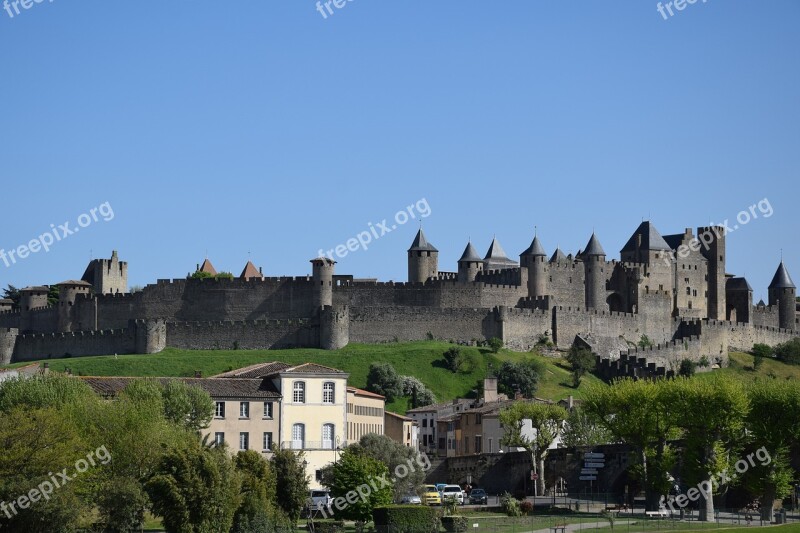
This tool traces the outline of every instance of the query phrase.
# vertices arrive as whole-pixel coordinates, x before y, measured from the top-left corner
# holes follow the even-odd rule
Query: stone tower
[[[795,329],[796,303],[796,287],[784,265],[782,260],[768,288],[769,306],[777,305],[779,316],[779,327],[786,329]]]
[[[91,284],[85,281],[68,280],[57,284],[59,288],[58,317],[58,332],[66,332],[77,331],[81,329],[81,325],[75,323],[73,310],[73,306],[79,294],[89,295],[92,288]]]
[[[709,319],[725,320],[727,307],[726,302],[726,284],[725,267],[726,261],[725,228],[721,226],[713,227],[699,227],[697,231],[697,238],[701,244],[700,249],[701,253],[708,261],[708,286],[707,311]]]
[[[547,255],[537,236],[535,236],[531,244],[520,256],[520,266],[528,270],[527,286],[528,290],[528,295],[531,299],[543,296],[548,293]]]
[[[123,262],[119,261],[117,250],[113,250],[110,259],[95,259],[90,262],[85,271],[81,279],[86,282],[92,285],[95,294],[108,294],[127,293],[127,262]]]
[[[45,286],[32,286],[20,289],[20,331],[24,333],[33,329],[33,322],[32,311],[36,309],[48,307],[48,297],[49,287]]]
[[[424,283],[430,278],[438,278],[438,250],[431,244],[427,240],[421,228],[417,234],[411,246],[408,250],[408,281],[412,283]]]
[[[458,281],[461,283],[474,282],[479,272],[483,272],[483,261],[478,254],[471,242],[469,242],[464,251],[461,257],[458,261]]]
[[[19,332],[19,330],[15,328],[0,328],[0,365],[7,365],[12,363],[16,342]]]
[[[587,308],[598,310],[604,310],[607,308],[606,299],[606,277],[605,273],[606,263],[605,259],[606,255],[594,232],[581,255],[584,264],[585,272],[585,300]]]
[[[312,271],[313,293],[312,299],[313,313],[325,306],[333,306],[333,284],[334,266],[337,262],[332,259],[327,257],[320,257],[311,260],[312,266]]]

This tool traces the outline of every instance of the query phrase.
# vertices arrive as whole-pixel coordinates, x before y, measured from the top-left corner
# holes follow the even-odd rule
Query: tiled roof
[[[301,365],[289,368],[288,368],[279,373],[302,373],[325,374],[347,374],[344,371],[314,363],[306,363]]]
[[[49,291],[49,287],[45,286],[29,286],[19,290],[21,291],[19,292],[47,292]]]
[[[260,379],[221,379],[199,378],[152,378],[163,384],[176,380],[191,386],[197,386],[203,389],[211,396],[217,398],[229,397],[240,398],[279,399],[280,395],[270,382]],[[130,383],[135,380],[148,378],[120,377],[79,377],[97,393],[106,397],[116,396]]]
[[[412,418],[402,415],[388,411],[385,411],[385,415],[393,417],[401,420],[406,421],[412,422],[413,420]]]
[[[332,374],[347,375],[344,371],[328,367],[314,363],[306,363],[295,366],[286,363],[274,361],[274,362],[259,363],[213,376],[213,378],[261,378],[271,376],[282,373],[315,374],[328,375]]]
[[[450,406],[454,405],[452,401],[448,402],[445,402],[418,407],[413,409],[407,410],[407,413],[414,413],[425,412],[438,411],[446,408]],[[457,400],[458,404],[471,403],[475,400],[461,398]]]
[[[782,260],[768,288],[795,288],[795,286]]]
[[[66,280],[56,284],[58,285],[56,286],[85,286],[90,287],[93,285],[83,280]]]
[[[263,278],[262,274],[256,266],[252,262],[248,260],[248,261],[239,277],[242,279]]]
[[[352,392],[357,395],[362,396],[385,400],[385,396],[369,391],[361,389],[354,387],[348,386],[347,389],[348,392]]]
[[[203,262],[199,269],[200,272],[203,272],[216,276],[218,273],[208,258],[206,258]]]
[[[652,223],[644,220],[623,247],[621,252],[635,252],[637,249],[646,251],[651,250],[672,250],[671,246],[661,235]]]
[[[537,234],[534,238],[530,246],[526,250],[522,252],[521,256],[546,256],[546,254]]]
[[[460,262],[469,262],[482,261],[476,250],[470,241],[466,247],[459,261]]]
[[[424,251],[439,252],[426,238],[421,228],[420,228],[411,246],[408,251]]]

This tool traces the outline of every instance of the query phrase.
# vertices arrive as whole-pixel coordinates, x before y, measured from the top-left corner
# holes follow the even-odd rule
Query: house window
[[[240,402],[240,418],[249,418],[249,402]]]
[[[329,404],[333,404],[335,395],[335,384],[332,382],[325,382],[323,385],[323,403]]]
[[[225,402],[216,402],[215,407],[215,418],[225,418]]]
[[[322,449],[333,449],[334,445],[334,424],[324,424],[322,427]]]
[[[304,449],[305,431],[305,425],[301,423],[297,423],[292,426],[292,449]]]
[[[272,432],[264,432],[263,435],[263,450],[266,451],[270,451],[272,448],[272,441],[273,443],[272,436],[273,436]]]
[[[488,440],[488,453],[493,453],[493,440],[494,439],[490,438]]]
[[[305,382],[300,381],[296,381],[293,385],[293,403],[305,403]]]
[[[273,418],[273,402],[264,402],[264,418],[271,419]]]
[[[215,446],[222,446],[224,442],[224,433],[222,432],[216,432],[214,436],[214,442]]]
[[[476,414],[475,417],[475,423],[476,425],[480,425],[482,422],[482,415],[480,414]]]
[[[428,420],[424,418],[422,421],[422,426],[423,428],[427,428],[428,426]]]
[[[482,437],[480,436],[475,436],[474,439],[475,439],[474,443],[475,447],[475,453],[481,453]]]
[[[245,432],[241,432],[240,434],[239,449],[243,451],[245,451],[249,449],[249,433]]]

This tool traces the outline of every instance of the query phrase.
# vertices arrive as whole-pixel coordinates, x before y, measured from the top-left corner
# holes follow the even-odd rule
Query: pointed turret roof
[[[782,260],[768,288],[772,289],[775,288],[796,288]]]
[[[509,259],[501,246],[495,237],[492,241],[484,259],[485,260],[496,259],[504,260]]]
[[[624,246],[621,252],[636,252],[638,236],[641,236],[641,244],[639,247],[640,250],[666,250],[668,251],[672,249],[652,223],[648,221],[643,221]]]
[[[422,229],[420,228],[411,246],[408,251],[429,251],[438,252],[438,250],[431,244],[427,241]]]
[[[557,262],[566,261],[567,259],[566,255],[560,250],[560,247],[558,247],[553,254],[549,260],[550,263]]]
[[[540,241],[537,236],[535,236],[530,246],[523,252],[522,252],[521,256],[545,256],[547,255]]]
[[[594,233],[593,233],[585,249],[581,252],[580,256],[605,256],[606,254],[603,249],[599,241]]]
[[[466,247],[459,261],[460,262],[469,262],[482,261],[475,248],[470,241]]]
[[[243,279],[258,278],[263,278],[262,274],[256,266],[249,260],[248,261],[239,277]]]
[[[206,258],[198,270],[201,272],[205,272],[210,274],[216,276],[218,273],[211,263],[209,259],[207,258]]]

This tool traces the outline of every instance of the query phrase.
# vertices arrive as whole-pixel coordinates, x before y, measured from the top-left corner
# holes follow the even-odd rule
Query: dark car
[[[472,490],[469,494],[469,500],[470,504],[474,504],[485,505],[488,503],[488,496],[484,489],[477,488]]]

